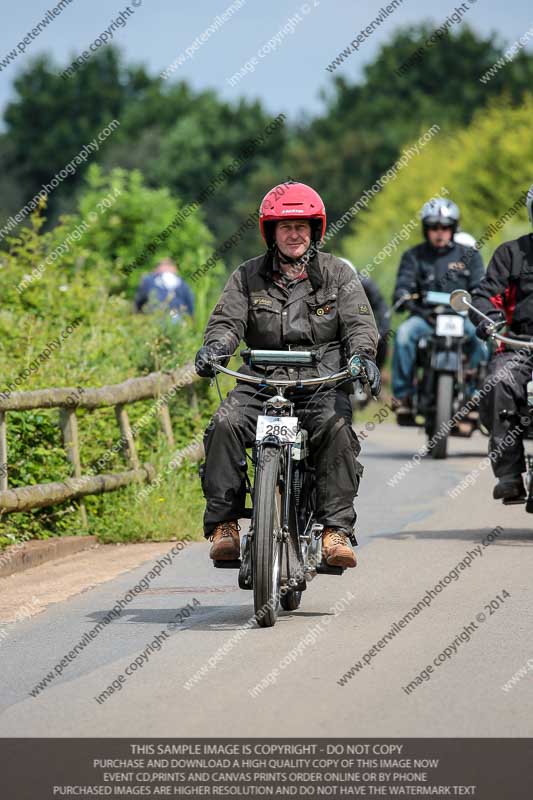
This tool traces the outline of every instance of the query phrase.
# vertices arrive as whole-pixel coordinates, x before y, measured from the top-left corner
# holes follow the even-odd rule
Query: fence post
[[[6,411],[0,411],[0,490],[4,491],[8,489],[8,475],[7,470],[8,466],[7,461],[7,434]]]
[[[78,428],[76,413],[73,408],[62,408],[60,410],[60,425],[67,457],[73,468],[73,474],[76,479],[81,479],[81,466],[79,449]],[[84,528],[88,528],[87,514],[84,499],[79,499],[79,507],[82,524]]]
[[[187,390],[190,408],[195,414],[198,413],[199,409],[198,397],[197,396],[194,384],[187,387]]]
[[[175,442],[172,428],[171,419],[168,407],[166,403],[161,405],[159,410],[161,421],[163,431],[166,437],[168,443],[172,446],[174,446]]]
[[[123,449],[130,465],[135,469],[140,469],[140,464],[136,452],[134,440],[127,411],[122,404],[115,405],[115,413],[120,429],[122,440],[124,444]]]

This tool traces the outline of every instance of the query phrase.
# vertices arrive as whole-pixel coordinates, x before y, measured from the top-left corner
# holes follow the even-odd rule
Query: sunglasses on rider
[[[445,225],[440,223],[436,223],[434,224],[430,224],[426,226],[429,230],[449,230],[454,226],[450,225]]]

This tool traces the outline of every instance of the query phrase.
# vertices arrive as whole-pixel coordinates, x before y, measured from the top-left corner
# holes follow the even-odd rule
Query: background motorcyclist
[[[520,409],[527,405],[526,386],[532,377],[533,357],[526,352],[522,355],[514,351],[509,351],[500,345],[489,365],[487,380],[488,391],[482,395],[480,403],[480,419],[490,432],[489,449],[493,471],[498,480],[493,493],[494,499],[502,499],[504,503],[524,501],[525,494],[522,476],[525,466]],[[472,294],[472,302],[475,307],[488,316],[498,328],[507,326],[510,337],[529,339],[533,338],[533,235],[529,233],[516,239],[504,243],[497,248],[488,266],[486,275]],[[477,335],[486,340],[490,334],[490,324],[485,321],[480,322],[474,311],[470,311],[471,318],[477,325]],[[529,190],[526,200],[529,219],[533,225],[533,185]],[[493,386],[490,376],[498,373],[498,379]],[[519,435],[507,435],[514,431]]]
[[[449,293],[456,289],[475,289],[485,273],[480,253],[472,248],[455,242],[454,237],[459,225],[460,215],[458,206],[449,199],[435,198],[423,205],[421,213],[424,242],[406,251],[402,256],[392,302],[397,303],[404,296],[416,294],[416,298],[406,300],[398,307],[409,312],[411,317],[400,325],[396,333],[392,369],[393,394],[397,402],[397,415],[410,416],[413,390],[413,379],[418,340],[432,333],[433,307],[425,303],[424,298],[427,291],[437,291]],[[473,368],[477,367],[484,354],[484,347],[475,334],[475,326],[467,319],[465,323],[466,350]]]
[[[381,370],[386,360],[388,349],[388,340],[390,332],[390,310],[376,282],[370,278],[358,273],[350,260],[343,257],[340,259],[348,264],[358,276],[364,289],[371,306],[379,333],[379,340],[377,349],[376,360],[377,366]]]
[[[380,389],[380,374],[374,362],[378,336],[370,305],[360,282],[354,279],[353,271],[340,259],[316,250],[326,228],[325,207],[319,195],[305,184],[290,182],[275,187],[264,197],[260,211],[260,229],[267,246],[267,252],[240,265],[230,277],[208,323],[202,347],[196,357],[197,373],[206,378],[213,374],[208,358],[213,354],[232,354],[242,339],[251,348],[286,349],[314,349],[322,356],[316,366],[297,368],[269,367],[268,376],[288,378],[325,376],[343,368],[354,354],[360,354],[375,395]],[[354,567],[357,559],[347,541],[356,519],[353,505],[363,468],[356,459],[361,447],[351,425],[352,413],[347,387],[292,392],[298,415],[310,436],[311,455],[317,470],[317,522],[324,525],[323,555],[330,566]],[[238,382],[213,417],[204,436],[205,462],[202,482],[206,503],[203,534],[213,542],[209,555],[216,560],[239,558],[238,519],[243,515],[246,459],[245,449],[254,443],[257,416],[265,399],[273,390]],[[246,365],[240,371],[263,374]]]

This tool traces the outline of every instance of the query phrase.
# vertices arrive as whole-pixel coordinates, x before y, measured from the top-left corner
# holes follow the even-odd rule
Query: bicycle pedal
[[[336,566],[330,566],[323,562],[315,568],[318,575],[319,574],[342,575],[344,571],[344,568]]]
[[[237,559],[235,560],[214,560],[213,564],[215,568],[232,569],[240,569],[241,565],[241,559]]]
[[[252,590],[253,588],[252,568],[249,548],[246,548],[242,554],[241,565],[238,577],[238,584],[240,589],[245,590]]]

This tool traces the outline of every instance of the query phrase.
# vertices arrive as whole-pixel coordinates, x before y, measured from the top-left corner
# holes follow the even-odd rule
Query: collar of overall
[[[308,277],[307,272],[307,261],[300,259],[297,260],[286,256],[277,250],[274,259],[274,280],[283,285],[287,285],[303,280]]]

